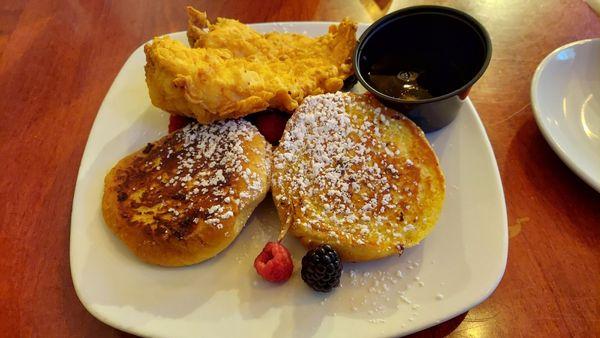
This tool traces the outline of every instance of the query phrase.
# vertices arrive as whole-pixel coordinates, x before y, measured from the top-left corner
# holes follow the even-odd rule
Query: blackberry
[[[320,292],[328,292],[339,285],[342,269],[342,264],[338,254],[330,245],[323,245],[311,250],[303,257],[301,273],[302,279],[313,289]]]

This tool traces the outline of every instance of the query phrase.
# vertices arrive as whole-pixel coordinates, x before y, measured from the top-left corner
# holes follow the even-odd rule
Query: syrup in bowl
[[[431,60],[426,57],[417,58],[399,53],[402,56],[387,54],[383,55],[371,64],[367,73],[367,80],[375,89],[384,94],[407,101],[413,101],[427,99],[447,94],[468,82],[468,79],[460,68],[450,63],[448,64],[440,63],[439,60]]]
[[[463,12],[451,8],[438,6],[415,6],[392,12],[372,24],[363,34],[359,40],[353,56],[353,65],[358,81],[373,95],[385,105],[396,110],[412,120],[425,132],[435,131],[451,123],[457,115],[466,99],[472,85],[481,77],[491,58],[491,42],[486,31],[474,18]]]

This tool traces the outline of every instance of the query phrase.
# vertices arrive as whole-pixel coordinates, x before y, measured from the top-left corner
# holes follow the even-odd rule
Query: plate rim
[[[499,269],[495,278],[489,278],[492,282],[488,287],[480,289],[480,293],[470,297],[471,301],[453,311],[449,311],[446,315],[433,318],[426,323],[398,333],[403,336],[427,329],[457,316],[477,306],[489,298],[499,285],[506,271],[508,256],[508,219],[505,196],[502,181],[494,151],[486,129],[471,100],[468,96],[465,102],[473,112],[473,117],[484,140],[484,146],[492,164],[493,180],[497,190],[498,197],[501,202],[498,206],[498,213],[503,217],[498,221],[502,226],[502,234],[501,245],[503,253],[497,260]],[[73,268],[74,255],[73,228],[78,213],[75,202],[82,199],[82,187],[79,183],[85,176],[81,165],[89,156],[91,137],[98,125],[97,121],[106,104],[106,99],[114,90],[115,82],[125,67],[132,59],[133,55],[147,43],[153,41],[151,39],[144,42],[132,51],[117,73],[104,97],[95,117],[87,139],[78,170],[77,179],[75,185],[71,214],[69,246],[69,261],[71,278],[78,299],[86,310],[101,322],[112,327],[131,334],[146,336],[153,336],[152,332],[144,328],[126,326],[121,322],[107,316],[84,298]],[[246,24],[251,27],[287,25],[329,25],[339,22],[333,21],[277,21]],[[178,31],[159,35],[161,36],[185,33],[187,31]],[[357,23],[358,27],[371,25],[368,23]]]
[[[559,53],[568,48],[578,45],[582,45],[590,43],[600,43],[600,38],[590,38],[576,41],[560,46],[547,54],[537,66],[532,79],[530,89],[530,96],[533,114],[537,125],[544,138],[551,148],[558,156],[565,165],[593,189],[600,193],[600,176],[595,177],[579,165],[560,144],[549,128],[547,128],[543,120],[544,114],[540,108],[538,100],[540,79],[549,62]]]

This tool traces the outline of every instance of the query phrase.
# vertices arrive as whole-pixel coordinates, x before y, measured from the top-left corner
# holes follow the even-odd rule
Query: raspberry
[[[254,266],[258,274],[262,276],[266,280],[272,282],[283,282],[289,279],[293,271],[293,264],[290,253],[282,244],[274,242],[268,242],[261,252],[256,258],[254,262]]]
[[[259,129],[260,133],[264,136],[266,140],[273,144],[277,144],[282,136],[284,130],[288,119],[289,119],[290,115],[286,113],[275,110],[268,110],[257,114],[256,113],[251,122]]]
[[[170,133],[184,127],[190,123],[194,121],[194,119],[187,117],[176,115],[170,115],[168,128],[168,132]]]
[[[339,285],[342,269],[342,264],[338,253],[330,246],[326,244],[311,250],[303,257],[301,273],[302,279],[313,289],[320,292],[328,292]]]

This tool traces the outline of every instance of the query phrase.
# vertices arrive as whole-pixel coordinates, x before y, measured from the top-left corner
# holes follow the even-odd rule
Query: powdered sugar
[[[149,156],[153,161],[145,161],[145,169],[149,172],[158,172],[156,179],[164,185],[164,189],[155,189],[159,192],[168,189],[177,191],[172,199],[188,202],[180,204],[176,202],[169,203],[168,211],[172,216],[169,222],[173,224],[188,219],[195,224],[202,222],[217,229],[223,229],[226,221],[234,217],[235,213],[264,190],[264,179],[247,165],[250,161],[244,146],[259,134],[257,129],[248,122],[242,119],[221,121],[209,125],[191,124],[167,138],[162,147],[154,147]],[[270,165],[268,160],[258,164],[260,169],[269,173]]]
[[[418,169],[397,144],[383,139],[392,118],[385,115],[381,108],[373,108],[349,94],[335,93],[307,97],[291,119],[274,158],[274,184],[285,188],[282,195],[276,196],[278,202],[301,206],[299,210],[304,214],[307,209],[307,203],[314,203],[318,197],[320,204],[308,205],[311,209],[324,209],[313,219],[314,225],[307,221],[297,225],[318,230],[334,243],[342,239],[363,245],[383,242],[390,229],[400,245],[403,241],[403,233],[414,229],[418,221],[414,219],[405,219],[404,215],[410,208],[412,203],[419,203],[413,198],[403,198],[402,195],[418,194],[418,186],[413,183],[418,177]],[[402,128],[397,123],[393,128]]]

